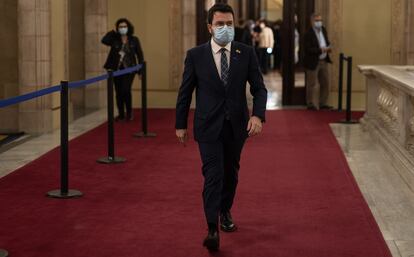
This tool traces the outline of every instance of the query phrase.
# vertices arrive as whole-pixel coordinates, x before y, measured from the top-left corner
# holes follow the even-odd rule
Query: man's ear
[[[207,27],[210,34],[213,34],[212,27],[212,25],[211,24],[207,24]]]

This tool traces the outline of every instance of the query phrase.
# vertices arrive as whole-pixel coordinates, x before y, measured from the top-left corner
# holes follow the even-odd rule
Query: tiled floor
[[[35,137],[4,152],[0,152],[0,178],[8,174],[30,162],[38,158],[42,155],[56,147],[60,144],[60,129],[53,132],[36,137]],[[74,138],[88,131],[102,123],[106,120],[106,110],[101,110],[88,115],[77,120],[69,125],[69,139]]]
[[[394,257],[414,257],[414,193],[412,189],[414,185],[407,185],[401,178],[398,172],[391,164],[381,147],[373,141],[368,133],[363,131],[360,125],[347,125],[331,124],[332,129],[346,156],[351,169],[365,198],[371,209],[392,252]],[[4,176],[35,159],[59,145],[59,131],[34,138],[0,154],[0,177]],[[106,120],[106,111],[102,110],[86,116],[77,120],[70,125],[70,138],[73,138],[97,126]],[[268,108],[272,110],[282,108],[281,99],[282,84],[280,75],[273,73],[265,77],[269,97]],[[248,97],[250,105],[252,99]]]

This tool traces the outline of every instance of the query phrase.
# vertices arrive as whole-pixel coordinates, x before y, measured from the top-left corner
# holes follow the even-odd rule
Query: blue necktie
[[[229,67],[226,53],[226,49],[224,48],[223,48],[220,50],[221,54],[221,79],[223,82],[224,86],[228,86],[227,85],[229,74]]]

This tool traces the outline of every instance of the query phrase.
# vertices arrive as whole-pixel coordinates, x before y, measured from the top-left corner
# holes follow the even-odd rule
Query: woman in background
[[[111,48],[104,66],[105,69],[114,71],[128,68],[144,62],[144,58],[139,39],[134,34],[134,28],[130,21],[125,18],[120,18],[115,25],[115,29],[109,32],[103,37],[101,42],[106,45],[111,47]],[[118,115],[115,120],[117,121],[124,120],[130,121],[133,120],[132,105],[132,95],[131,91],[135,73],[132,73],[114,78],[115,89],[116,93],[116,100],[118,111]],[[137,74],[141,74],[140,70]]]

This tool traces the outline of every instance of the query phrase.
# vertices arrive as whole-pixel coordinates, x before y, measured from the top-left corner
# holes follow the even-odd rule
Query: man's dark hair
[[[128,27],[128,31],[127,35],[130,36],[134,35],[134,27],[130,21],[128,19],[124,18],[121,18],[117,20],[115,24],[117,29],[118,29],[119,24],[124,23],[126,23]]]
[[[227,4],[223,3],[217,3],[211,7],[208,12],[208,18],[207,20],[208,24],[212,24],[213,18],[215,13],[218,12],[227,13],[231,13],[233,16],[234,18],[234,12],[231,6]]]

